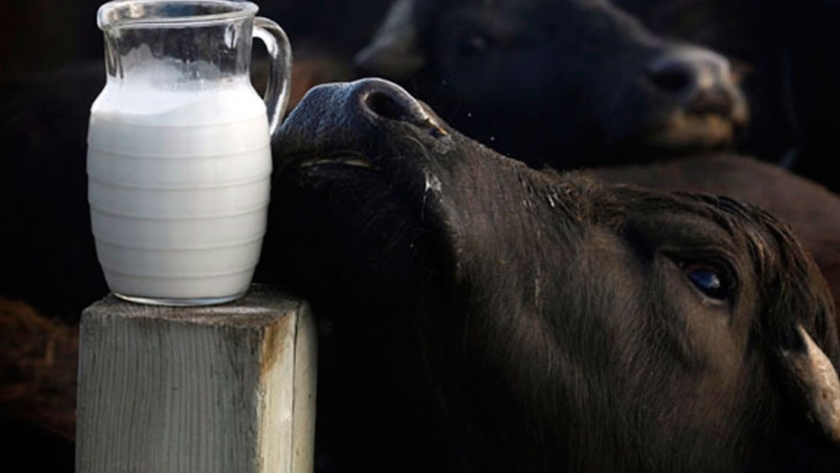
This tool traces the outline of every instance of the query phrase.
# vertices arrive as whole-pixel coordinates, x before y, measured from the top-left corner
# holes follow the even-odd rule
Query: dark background
[[[0,252],[0,287],[0,408],[0,472],[73,471],[73,446],[77,344],[79,311],[62,310],[64,301],[82,307],[106,292],[91,294],[79,289],[90,285],[78,276],[93,268],[81,266],[84,261],[94,261],[91,242],[56,241],[52,231],[33,233],[19,230],[28,227],[66,229],[78,224],[88,225],[85,199],[55,199],[56,194],[84,195],[85,169],[64,153],[75,151],[86,133],[88,108],[105,81],[103,37],[96,23],[96,13],[103,0],[13,0],[4,2],[0,22],[0,178],[10,169],[34,169],[43,177],[34,183],[0,179],[0,243],[14,249],[25,238],[27,250]],[[258,3],[261,15],[276,21],[288,33],[296,59],[322,55],[349,63],[354,53],[363,47],[380,23],[392,0],[275,0]],[[35,294],[20,293],[9,288],[17,286],[34,288]],[[44,303],[35,308],[22,301],[34,298]],[[261,54],[261,42],[255,41],[255,55]],[[58,287],[47,284],[47,280],[61,281]]]
[[[96,25],[96,11],[103,1],[93,0],[17,0],[4,3],[4,12],[0,18],[0,79],[61,69],[77,62],[101,59],[103,54],[102,35]],[[387,10],[390,0],[268,0],[256,3],[261,7],[258,15],[267,17],[275,21],[285,29],[294,47],[299,45],[309,48],[323,48],[326,52],[350,58],[372,35]]]

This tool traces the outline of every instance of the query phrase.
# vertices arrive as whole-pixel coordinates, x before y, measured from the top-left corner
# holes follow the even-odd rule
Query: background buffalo
[[[531,163],[544,162],[550,149],[561,153],[552,164],[556,167],[592,166],[612,162],[644,162],[727,145],[737,130],[736,151],[788,167],[835,190],[840,186],[834,175],[823,172],[836,151],[836,84],[840,78],[840,67],[829,59],[839,45],[840,6],[836,1],[774,2],[706,0],[671,1],[653,0],[473,1],[399,0],[394,5],[378,34],[356,58],[361,72],[393,78],[430,103],[456,126],[484,143]],[[688,44],[708,47],[730,59],[727,64],[712,60],[706,55],[685,55],[678,50]],[[750,108],[749,124],[743,128],[744,118],[729,80],[742,86]]]
[[[439,112],[459,130],[493,148],[534,165],[546,164],[561,169],[627,162],[642,162],[732,146],[737,132],[747,123],[747,104],[732,77],[729,62],[717,53],[684,43],[668,41],[651,33],[635,18],[604,0],[517,0],[493,2],[474,0],[397,0],[375,38],[356,58],[360,72],[397,80]]]
[[[840,178],[837,173],[826,173],[825,168],[835,162],[839,137],[836,115],[840,102],[836,89],[840,76],[840,64],[830,59],[840,44],[840,3],[835,0],[818,1],[686,0],[665,1],[657,0],[614,0],[615,4],[634,14],[654,31],[665,36],[706,46],[722,53],[730,58],[743,75],[742,85],[752,109],[751,125],[740,141],[739,151],[770,161],[783,160],[796,172],[823,183],[836,191],[840,188]]]

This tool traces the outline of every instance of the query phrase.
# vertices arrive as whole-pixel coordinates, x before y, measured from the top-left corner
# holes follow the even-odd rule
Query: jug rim
[[[97,13],[97,25],[103,32],[123,27],[154,27],[191,26],[215,24],[219,24],[255,16],[259,8],[256,4],[248,1],[216,0],[111,0],[100,6]],[[169,4],[176,6],[211,6],[226,7],[230,11],[225,11],[194,15],[165,16],[155,15],[146,16],[144,7]]]

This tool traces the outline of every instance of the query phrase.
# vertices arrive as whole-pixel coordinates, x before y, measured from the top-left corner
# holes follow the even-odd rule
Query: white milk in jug
[[[107,85],[92,106],[88,142],[89,201],[97,254],[111,291],[131,300],[172,304],[206,303],[233,299],[246,292],[259,257],[265,228],[270,189],[271,157],[266,106],[247,80],[196,82],[183,86],[156,87],[166,77],[142,77],[130,84],[116,81]]]

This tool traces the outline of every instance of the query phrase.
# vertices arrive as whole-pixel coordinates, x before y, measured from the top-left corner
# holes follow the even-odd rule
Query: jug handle
[[[289,100],[291,85],[292,54],[289,40],[283,29],[272,20],[262,17],[255,17],[253,35],[264,43],[270,58],[269,65],[269,75],[265,92],[263,99],[266,103],[269,125],[269,132],[273,142],[282,120]]]

